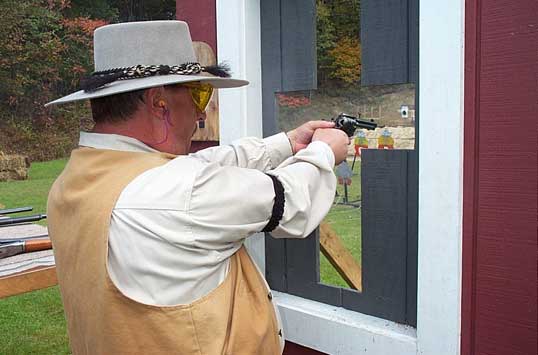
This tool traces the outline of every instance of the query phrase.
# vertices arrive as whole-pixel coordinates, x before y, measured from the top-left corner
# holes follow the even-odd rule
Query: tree
[[[175,17],[176,0],[112,0],[108,2],[119,11],[119,22],[152,20],[165,20],[174,19]]]
[[[330,6],[331,19],[334,24],[336,32],[336,36],[340,39],[345,37],[354,38],[360,38],[360,0],[333,0],[329,2]]]
[[[119,14],[119,10],[115,6],[113,1],[103,0],[70,0],[70,5],[64,12],[65,17],[70,18],[76,18],[80,17],[94,19],[101,19],[110,22],[114,22],[118,20]]]
[[[348,85],[357,82],[360,78],[360,65],[361,61],[360,42],[360,0],[317,0],[317,42],[318,70],[318,87],[322,88],[331,84],[331,78],[333,83]]]
[[[328,77],[332,65],[333,59],[328,52],[334,48],[336,39],[334,26],[331,20],[331,16],[330,9],[323,0],[317,0],[317,52],[318,78],[319,84],[321,87]]]
[[[332,65],[332,69],[330,73],[330,77],[341,81],[348,85],[355,84],[360,80],[361,68],[361,50],[358,38],[344,37],[338,41],[336,47],[330,50],[329,53],[334,59]]]
[[[104,20],[91,20],[87,18],[66,19],[61,12],[70,6],[68,1],[42,1],[36,0],[18,1],[8,0],[9,11],[0,11],[0,27],[4,36],[4,45],[0,47],[0,98],[2,98],[0,109],[7,116],[15,116],[19,120],[46,119],[49,113],[42,105],[56,97],[75,90],[81,75],[92,70],[92,34],[96,27],[106,24]]]

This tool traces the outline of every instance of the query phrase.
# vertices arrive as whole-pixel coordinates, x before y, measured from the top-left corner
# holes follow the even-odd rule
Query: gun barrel
[[[373,130],[378,127],[378,124],[372,121],[364,120],[365,119],[356,118],[355,120],[358,128],[364,128],[369,130]]]
[[[0,221],[0,227],[5,226],[7,226],[15,224],[25,223],[38,221],[43,219],[47,217],[46,214],[36,214],[38,215],[34,215],[21,217],[2,219]]]
[[[0,209],[0,215],[12,214],[22,212],[28,212],[33,210],[33,207],[29,206],[25,206],[27,207],[22,207],[7,209]]]

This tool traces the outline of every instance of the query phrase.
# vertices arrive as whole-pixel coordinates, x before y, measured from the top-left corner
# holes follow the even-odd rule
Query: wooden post
[[[349,251],[344,245],[341,239],[331,227],[328,223],[324,222],[320,226],[320,246],[323,254],[346,282],[350,287],[358,291],[362,291],[362,273],[361,266],[358,264]]]

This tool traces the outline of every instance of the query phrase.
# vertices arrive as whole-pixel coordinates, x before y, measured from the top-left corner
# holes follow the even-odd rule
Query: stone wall
[[[20,155],[7,155],[1,152],[0,153],[0,181],[17,180],[24,180],[28,178],[28,171],[30,166],[30,162],[28,158],[24,156]]]

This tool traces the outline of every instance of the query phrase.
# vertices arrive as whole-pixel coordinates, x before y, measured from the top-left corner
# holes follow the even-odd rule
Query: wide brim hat
[[[146,21],[115,24],[104,26],[96,29],[94,33],[94,54],[95,72],[81,81],[81,90],[48,103],[44,106],[46,106],[102,97],[159,86],[192,82],[201,82],[209,84],[215,88],[233,88],[247,85],[249,81],[222,76],[228,76],[225,67],[204,67],[198,63],[187,23],[180,21]],[[215,73],[220,76],[216,76],[210,73]]]

